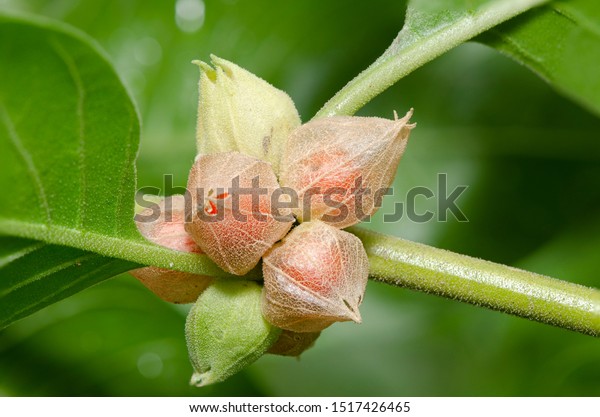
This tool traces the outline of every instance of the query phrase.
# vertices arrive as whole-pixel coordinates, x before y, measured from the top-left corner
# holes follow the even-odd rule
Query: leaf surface
[[[478,40],[496,49],[532,70],[559,91],[596,114],[600,115],[600,2],[593,0],[571,0],[567,1],[556,1],[518,17],[483,34]]]
[[[118,274],[134,268],[136,264],[118,259],[104,257],[96,254],[65,246],[51,245],[42,242],[4,236],[0,236],[0,329],[44,307]]]

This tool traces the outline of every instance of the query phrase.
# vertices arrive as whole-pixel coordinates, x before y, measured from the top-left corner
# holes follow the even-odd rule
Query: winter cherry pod
[[[202,253],[189,234],[184,230],[185,210],[185,196],[177,195],[158,200],[151,208],[147,208],[136,216],[136,225],[141,234],[147,239],[159,245],[178,251],[196,253]],[[151,266],[130,271],[131,275],[138,279],[141,283],[165,301],[175,303],[193,303],[212,281],[212,277],[170,270]]]
[[[280,191],[278,183],[270,164],[254,157],[235,152],[229,152],[198,156],[191,170],[187,187],[192,196],[192,218],[186,225],[186,230],[205,253],[223,269],[233,274],[243,275],[256,266],[265,252],[288,232],[294,220],[290,209],[272,210],[271,203],[274,193]]]
[[[363,299],[368,277],[368,258],[360,240],[352,234],[339,230],[320,221],[304,222],[297,227],[280,242],[273,247],[263,258],[264,285],[262,310],[266,319],[275,326],[295,332],[317,332],[338,321],[349,321],[362,322],[358,308]]]
[[[280,182],[283,187],[289,187],[297,191],[300,204],[292,211],[300,221],[321,220],[338,228],[345,228],[355,224],[374,213],[380,207],[382,197],[392,182],[401,157],[405,149],[411,129],[416,125],[408,123],[412,114],[412,109],[401,119],[391,120],[373,117],[358,117],[336,116],[313,120],[294,130],[288,139],[281,162]]]

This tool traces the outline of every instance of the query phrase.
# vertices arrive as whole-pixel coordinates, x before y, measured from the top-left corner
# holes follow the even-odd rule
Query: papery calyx
[[[289,187],[297,191],[299,204],[292,210],[300,221],[321,220],[338,228],[345,228],[355,224],[375,213],[393,180],[401,157],[405,150],[410,132],[416,125],[408,123],[412,113],[412,109],[401,119],[391,120],[373,117],[360,117],[336,116],[318,119],[308,122],[292,132],[285,147],[281,164],[280,180],[282,187]]]
[[[265,252],[288,232],[294,220],[290,209],[276,209],[272,205],[274,193],[278,192],[279,185],[270,164],[257,158],[236,152],[229,152],[198,156],[190,172],[187,188],[192,198],[192,218],[186,223],[186,230],[205,253],[224,270],[237,275],[243,275],[256,266]]]
[[[265,318],[276,327],[296,332],[318,332],[337,321],[349,321],[362,322],[358,308],[363,299],[368,277],[368,259],[361,241],[355,236],[347,232],[339,230],[320,221],[304,222],[291,231],[281,242],[276,244],[264,257],[263,263],[264,286],[262,307]]]

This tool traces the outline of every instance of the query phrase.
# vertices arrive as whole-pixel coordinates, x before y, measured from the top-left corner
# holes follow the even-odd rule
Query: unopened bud
[[[236,373],[262,356],[280,335],[281,331],[267,322],[262,316],[260,307],[261,297],[261,287],[253,281],[230,281],[222,280],[214,283],[201,295],[190,311],[185,326],[187,343],[190,359],[194,369],[191,384],[197,386],[203,386],[222,381]]]
[[[293,102],[287,94],[246,70],[230,62],[212,55],[211,57],[214,68],[208,64],[200,61],[194,61],[201,69],[199,87],[200,93],[197,130],[198,154],[209,154],[221,152],[237,151],[270,162],[277,173],[283,145],[290,132],[300,125],[300,119]]]

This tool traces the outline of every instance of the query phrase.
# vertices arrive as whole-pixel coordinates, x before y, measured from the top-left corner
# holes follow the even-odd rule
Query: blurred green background
[[[363,325],[338,324],[324,332],[314,348],[298,359],[267,356],[227,382],[199,390],[187,386],[191,372],[182,331],[187,307],[167,305],[126,274],[106,282],[46,309],[0,332],[0,395],[125,396],[281,395],[442,396],[600,395],[600,340],[417,292],[370,283],[363,307]],[[472,43],[460,47],[411,74],[365,107],[360,114],[391,117],[394,109],[402,113],[414,106],[417,127],[398,171],[394,197],[389,197],[368,227],[405,238],[588,285],[599,286],[598,270],[600,266],[600,119],[558,95],[535,75],[484,46]],[[96,0],[0,0],[0,8],[30,12],[62,20],[92,35],[109,54],[139,106],[143,127],[138,186],[161,186],[163,174],[174,174],[176,184],[183,187],[193,159],[198,72],[191,59],[208,59],[210,52],[235,62],[291,94],[304,120],[309,120],[321,105],[384,50],[402,25],[406,2],[317,1],[153,0],[104,1]],[[384,225],[381,218],[415,186],[436,187],[437,173],[447,173],[450,186],[469,185],[458,202],[470,222],[462,223],[453,219],[417,224],[407,219]],[[417,211],[436,210],[435,200],[419,199]]]

